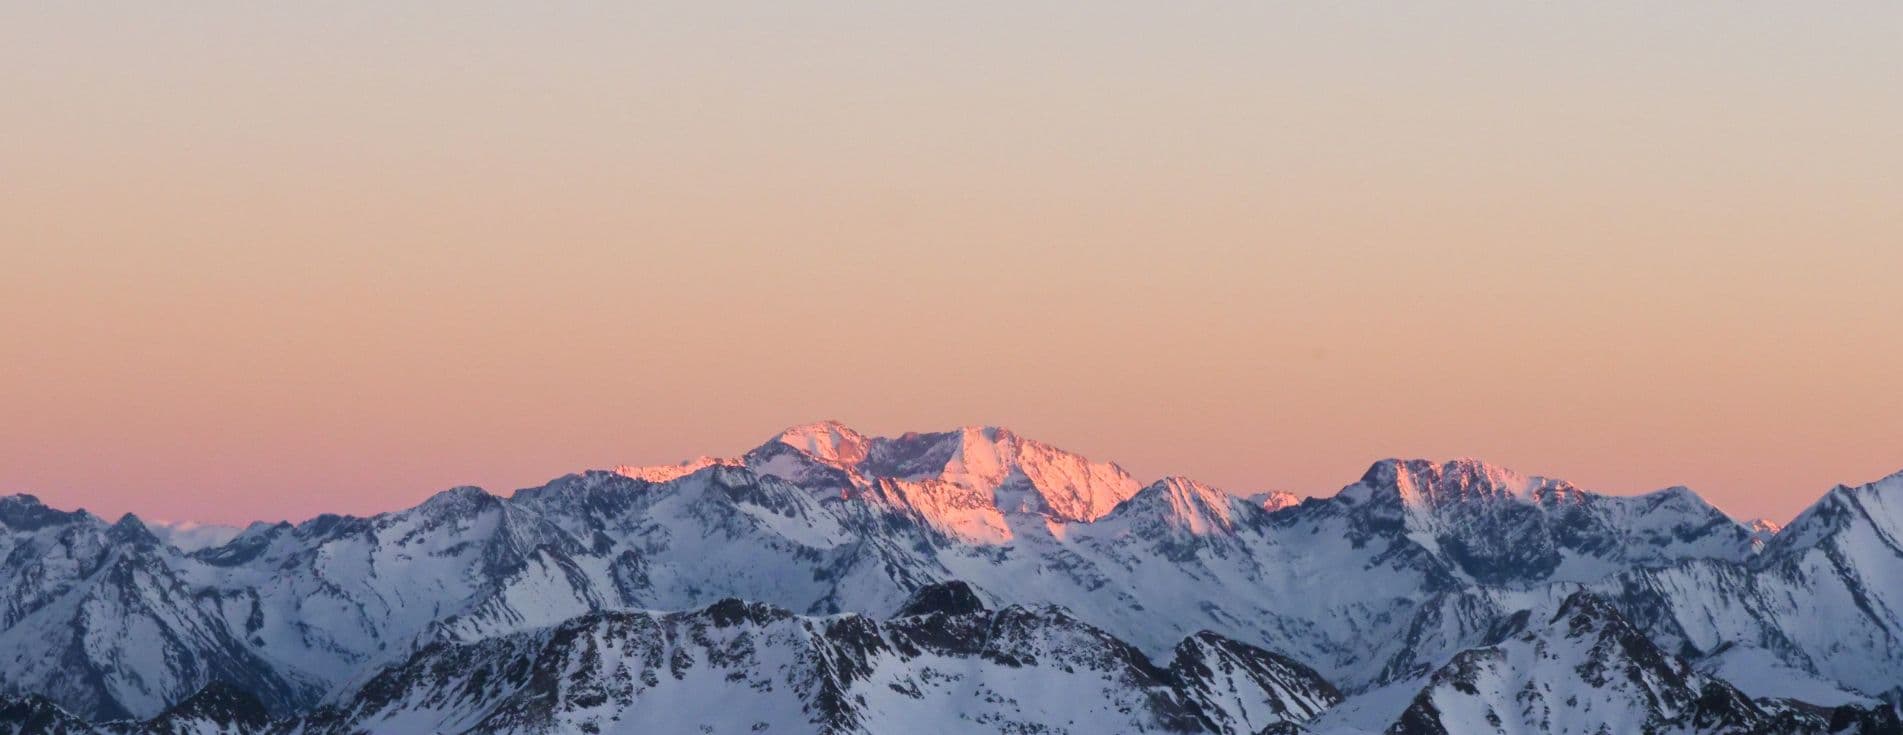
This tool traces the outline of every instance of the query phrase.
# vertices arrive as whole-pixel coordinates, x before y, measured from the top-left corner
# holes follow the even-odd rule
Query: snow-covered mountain
[[[741,456],[570,475],[503,498],[472,487],[447,490],[412,508],[365,518],[326,515],[297,524],[253,524],[225,543],[195,550],[168,543],[132,516],[115,522],[49,508],[28,495],[0,499],[0,695],[25,708],[47,704],[90,720],[156,721],[210,684],[252,698],[273,721],[351,728],[430,717],[468,729],[510,710],[506,701],[534,684],[539,708],[562,686],[488,678],[468,686],[422,674],[486,656],[533,662],[559,634],[593,641],[609,702],[573,710],[572,717],[659,724],[633,700],[691,702],[687,694],[632,694],[612,671],[634,672],[629,642],[710,665],[707,651],[680,642],[732,605],[764,611],[746,635],[787,656],[695,671],[831,682],[880,707],[849,707],[860,731],[899,710],[982,713],[1035,730],[1133,729],[1152,713],[1181,731],[1256,732],[1285,720],[1332,733],[1388,729],[1453,661],[1533,635],[1582,590],[1701,681],[1722,682],[1769,715],[1847,705],[1870,708],[1903,683],[1903,476],[1831,492],[1781,532],[1742,526],[1682,487],[1639,496],[1611,496],[1473,461],[1384,460],[1337,494],[1303,500],[1285,493],[1240,497],[1179,476],[1142,486],[1124,471],[991,426],[878,438],[826,421],[787,430]],[[920,594],[956,584],[961,615],[983,617],[988,641],[998,620],[1016,615],[1129,653],[1115,720],[1042,702],[989,709],[921,683],[919,670],[947,671],[944,651],[906,648]],[[1053,692],[1084,686],[1077,667],[999,664],[979,650],[959,654],[960,682],[1011,681]],[[815,667],[839,644],[826,631],[858,625],[880,678],[850,678]],[[816,707],[790,690],[749,690],[772,728],[819,728],[784,707]],[[1050,630],[1011,644],[1044,651]]]
[[[127,735],[250,735],[277,728],[263,704],[246,692],[220,681],[215,681],[183,701],[169,708],[157,717],[142,723],[114,723],[112,729]]]
[[[188,553],[225,544],[244,531],[241,527],[216,524],[206,524],[187,521],[183,522],[160,522],[146,522],[148,530],[165,543]]]
[[[1133,647],[1059,609],[1012,606],[992,611],[962,582],[923,587],[893,618],[879,622],[854,614],[810,618],[760,603],[725,600],[703,609],[680,612],[595,612],[552,626],[471,642],[437,641],[364,683],[340,704],[273,721],[256,700],[226,686],[214,684],[148,722],[103,724],[96,731],[146,735],[253,733],[492,733],[809,732],[832,733],[941,732],[1201,732],[1240,735],[1308,721],[1340,700],[1339,693],[1310,669],[1264,650],[1207,632],[1183,640],[1165,665],[1153,662]],[[95,731],[43,699],[0,705],[26,726]]]
[[[1867,485],[1835,488],[1776,534],[1760,553],[1741,565],[1702,561],[1624,573],[1598,587],[1665,648],[1695,655],[1701,668],[1721,675],[1755,696],[1794,696],[1827,705],[1893,690],[1903,679],[1903,472]]]
[[[1534,732],[1583,735],[1604,732],[1660,733],[1771,732],[1772,716],[1730,685],[1695,672],[1689,664],[1662,651],[1600,598],[1581,592],[1568,597],[1550,619],[1531,620],[1531,614],[1520,614],[1496,644],[1462,652],[1435,673],[1389,732],[1395,735],[1427,735]]]
[[[1131,646],[1054,608],[987,609],[967,587],[954,583],[924,588],[895,616],[882,622],[854,614],[810,618],[760,603],[725,600],[705,608],[678,613],[600,612],[573,618],[559,625],[474,642],[433,644],[369,682],[343,707],[320,711],[303,724],[307,733],[772,732],[877,733],[904,731],[961,732],[1258,732],[1272,724],[1309,720],[1340,697],[1312,671],[1262,650],[1208,633],[1182,642],[1168,666],[1156,665]]]
[[[1248,500],[1252,503],[1270,511],[1279,510],[1299,504],[1302,498],[1296,494],[1284,491],[1264,491],[1248,496]]]
[[[130,514],[110,525],[84,512],[66,513],[46,508],[28,495],[0,499],[0,553],[6,561],[0,576],[0,623],[0,695],[40,694],[75,712],[100,719],[151,715],[186,697],[211,680],[227,680],[284,709],[308,699],[316,689],[303,689],[239,636],[203,599],[209,590],[192,578],[197,567],[174,548],[164,545]]]
[[[763,475],[773,475],[814,491],[838,490],[845,497],[859,496],[905,508],[939,532],[978,542],[998,542],[1012,537],[1008,516],[1033,515],[1061,522],[1086,522],[1104,516],[1139,489],[1139,483],[1114,463],[1097,462],[1018,435],[1004,428],[969,426],[950,432],[910,433],[897,437],[867,437],[839,423],[830,421],[791,428],[746,455],[743,463]]]
[[[1582,591],[1563,600],[1556,612],[1523,611],[1507,622],[1489,645],[1464,651],[1434,673],[1387,732],[1391,735],[1448,735],[1452,733],[1593,733],[1620,732],[1697,735],[1707,733],[1751,733],[1765,735],[1887,733],[1903,730],[1896,708],[1885,702],[1824,708],[1783,700],[1754,700],[1725,681],[1700,672],[1681,658],[1661,650],[1605,600]]]
[[[1764,518],[1756,518],[1744,523],[1745,527],[1752,533],[1752,542],[1754,551],[1761,551],[1782,529],[1782,525]]]
[[[79,717],[73,715],[51,701],[38,695],[28,695],[21,697],[0,697],[0,735],[91,735],[96,731],[94,727]]]

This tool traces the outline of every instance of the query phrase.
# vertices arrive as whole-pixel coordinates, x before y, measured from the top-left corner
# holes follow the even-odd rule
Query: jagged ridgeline
[[[872,438],[831,422],[793,428],[742,456],[572,475],[502,498],[471,487],[446,491],[413,508],[366,518],[331,516],[232,531],[158,526],[53,509],[26,495],[0,501],[0,732],[604,733],[701,732],[1316,732],[1896,733],[1903,651],[1903,476],[1832,490],[1785,528],[1736,522],[1682,487],[1639,496],[1609,496],[1475,462],[1382,461],[1332,497],[1301,499],[1281,492],[1242,497],[1179,477],[1142,485],[1116,465],[1087,459],[994,427]]]

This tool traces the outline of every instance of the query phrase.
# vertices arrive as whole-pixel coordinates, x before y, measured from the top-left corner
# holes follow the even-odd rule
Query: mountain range
[[[1685,488],[1615,497],[1473,461],[1382,460],[1331,497],[1240,496],[1179,476],[1144,485],[1122,470],[992,426],[876,438],[824,421],[787,430],[741,456],[571,474],[503,498],[470,486],[441,492],[413,508],[367,517],[324,515],[299,523],[257,523],[236,532],[53,509],[27,494],[0,498],[0,732],[151,733],[979,732],[1664,733],[1903,733],[1903,474],[1830,491],[1785,527],[1735,521]]]

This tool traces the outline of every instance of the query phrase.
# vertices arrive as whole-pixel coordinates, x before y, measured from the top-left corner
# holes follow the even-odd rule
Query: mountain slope
[[[1735,680],[1741,687],[1757,696],[1799,696],[1819,682],[1830,682],[1847,691],[1875,694],[1903,684],[1903,473],[1868,485],[1835,488],[1779,532],[1748,565],[1693,563],[1626,573],[1598,587],[1667,648],[1723,657],[1713,669]]]
[[[1334,496],[1240,498],[1183,477],[1139,487],[1122,471],[992,427],[875,438],[829,422],[791,429],[739,458],[569,475],[504,499],[471,487],[446,491],[413,508],[364,518],[325,515],[299,524],[254,524],[226,544],[189,553],[159,541],[134,518],[113,525],[85,513],[53,510],[24,495],[0,503],[0,695],[42,694],[70,712],[94,719],[153,717],[216,680],[257,698],[274,717],[350,703],[373,677],[426,651],[498,645],[611,613],[700,610],[730,597],[765,604],[808,620],[854,613],[888,631],[919,590],[961,579],[975,600],[1033,611],[1053,607],[1156,661],[1171,661],[1204,631],[1286,657],[1257,660],[1209,648],[1218,678],[1170,690],[1201,703],[1225,698],[1249,672],[1312,666],[1378,727],[1392,720],[1426,679],[1467,650],[1494,644],[1520,611],[1552,611],[1583,587],[1601,596],[1653,644],[1754,697],[1799,699],[1815,705],[1863,704],[1903,683],[1896,581],[1903,578],[1899,479],[1836,490],[1768,541],[1681,488],[1628,497],[1606,496],[1473,461],[1384,460]],[[1318,695],[1290,691],[1222,726],[1258,729],[1262,712],[1311,712]]]
[[[126,732],[141,735],[252,735],[275,729],[278,725],[270,717],[262,703],[243,691],[220,682],[214,682],[150,721],[126,728]]]
[[[9,614],[19,616],[0,633],[0,686],[9,694],[33,693],[46,696],[72,711],[100,719],[152,716],[215,678],[239,682],[283,712],[308,700],[310,687],[275,668],[244,644],[202,600],[201,591],[180,569],[188,565],[175,549],[164,545],[130,514],[109,527],[77,514],[62,519],[55,535],[51,525],[33,529],[30,538],[15,537],[9,559],[17,562],[6,573]],[[7,500],[19,511],[21,499]]]
[[[1588,593],[1570,596],[1550,620],[1533,622],[1492,646],[1465,651],[1441,668],[1387,733],[1391,735],[1431,735],[1534,732],[1561,735],[1611,732],[1680,733],[1772,733],[1772,717],[1726,683],[1697,674],[1688,664],[1659,650],[1609,605]]]
[[[1055,608],[986,610],[969,589],[956,583],[926,588],[905,606],[904,614],[881,624],[860,616],[802,617],[771,606],[728,600],[697,611],[666,614],[631,612],[592,613],[557,626],[474,643],[436,643],[368,682],[348,706],[319,713],[304,725],[309,733],[455,732],[780,732],[873,733],[904,731],[963,732],[1255,732],[1272,723],[1301,721],[1336,701],[1332,688],[1312,673],[1255,648],[1209,634],[1185,643],[1171,669],[1158,668],[1129,646]]]
[[[0,697],[0,735],[93,735],[96,729],[83,720],[71,714],[46,698],[35,695],[29,695],[24,697]]]

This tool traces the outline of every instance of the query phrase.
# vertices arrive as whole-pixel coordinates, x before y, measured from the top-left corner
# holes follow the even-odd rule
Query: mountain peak
[[[1513,499],[1530,500],[1545,492],[1573,490],[1570,485],[1538,476],[1526,476],[1509,469],[1472,458],[1458,458],[1441,463],[1423,459],[1386,459],[1374,463],[1361,479],[1360,485],[1375,493],[1396,495],[1407,505],[1439,505],[1451,502],[1478,500]]]
[[[1525,475],[1471,458],[1443,462],[1391,459],[1376,463],[1357,484],[1344,488],[1329,505],[1356,508],[1377,524],[1393,524],[1429,552],[1440,555],[1464,573],[1483,583],[1503,583],[1508,580],[1595,579],[1606,562],[1658,566],[1689,558],[1709,558],[1741,561],[1753,554],[1748,531],[1687,489],[1677,487],[1639,496],[1598,495],[1557,479]]]
[[[89,514],[83,510],[67,512],[46,506],[36,496],[27,494],[16,494],[7,496],[0,496],[0,525],[16,530],[32,530],[56,524],[84,518]]]
[[[1654,507],[1672,506],[1683,510],[1713,513],[1731,518],[1691,488],[1681,485],[1668,487],[1630,497],[1643,501],[1650,501]]]
[[[227,543],[245,530],[235,526],[201,523],[190,521],[177,522],[157,520],[146,523],[148,530],[168,544],[185,552],[190,552]]]
[[[1556,620],[1576,616],[1593,619],[1606,619],[1623,618],[1602,596],[1586,591],[1578,591],[1570,594],[1562,601],[1552,619]]]
[[[436,493],[424,501],[418,508],[446,510],[453,509],[473,508],[497,502],[500,500],[482,488],[475,486],[458,486]]]
[[[1875,502],[1881,505],[1896,504],[1903,507],[1903,471],[1898,471],[1874,481],[1857,486],[1839,485],[1826,495],[1827,499],[1830,495],[1842,495],[1853,496],[1862,502]]]
[[[150,543],[157,544],[159,540],[136,515],[127,512],[107,530],[107,537],[117,543],[142,544]]]
[[[790,427],[782,431],[774,437],[773,441],[787,445],[825,463],[842,467],[856,465],[865,460],[869,441],[866,436],[839,421],[830,419]]]
[[[1491,646],[1466,650],[1438,669],[1388,733],[1508,732],[1597,733],[1602,732],[1800,732],[1790,727],[1771,728],[1770,717],[1747,697],[1725,682],[1698,674],[1686,662],[1659,649],[1601,597],[1579,591],[1567,597],[1549,623],[1519,631]]]
[[[624,465],[615,467],[613,472],[622,476],[654,483],[668,482],[700,471],[716,465],[734,467],[745,465],[741,460],[702,455],[696,458],[666,465]]]
[[[17,733],[42,733],[46,735],[71,735],[90,734],[96,732],[95,728],[48,698],[38,694],[27,694],[23,696],[0,695],[0,732]]]
[[[1234,497],[1224,491],[1192,479],[1180,476],[1169,476],[1147,486],[1119,507],[1119,514],[1136,513],[1159,515],[1170,525],[1198,536],[1232,529],[1234,525]]]
[[[1780,529],[1766,546],[1766,553],[1798,552],[1816,545],[1849,529],[1863,527],[1882,538],[1903,538],[1903,472],[1898,472],[1867,484],[1856,486],[1838,485]]]
[[[1762,553],[1777,536],[1782,529],[1781,525],[1763,518],[1757,518],[1742,524],[1748,534],[1748,542],[1750,550],[1754,554]]]
[[[1271,512],[1298,505],[1302,502],[1302,498],[1294,493],[1284,491],[1272,490],[1255,493],[1245,498],[1251,503]]]
[[[1012,438],[1021,438],[1007,427],[997,425],[979,424],[968,424],[958,428],[959,432],[968,437],[975,437],[987,441],[997,441]]]
[[[984,612],[989,609],[968,583],[961,580],[952,580],[924,586],[913,592],[894,616],[907,617],[941,613],[949,615],[962,615]]]
[[[270,717],[264,705],[251,693],[220,680],[214,680],[187,698],[167,710],[147,725],[152,732],[257,732],[266,729],[270,723]]]
[[[1138,492],[1152,491],[1161,493],[1168,497],[1185,502],[1199,503],[1213,507],[1226,507],[1232,496],[1225,491],[1185,476],[1171,475],[1158,480]]]
[[[362,519],[325,514],[298,526],[253,524],[234,541],[201,554],[106,541],[109,524],[84,513],[38,533],[21,524],[55,513],[28,496],[0,498],[1,641],[19,650],[0,670],[11,691],[52,691],[93,717],[152,716],[205,680],[223,680],[172,711],[168,722],[255,722],[256,703],[335,732],[510,731],[549,724],[548,707],[602,714],[642,693],[659,706],[614,710],[665,721],[597,722],[605,729],[681,730],[680,712],[719,720],[717,729],[813,729],[812,714],[854,712],[853,693],[920,730],[951,706],[1093,704],[1114,691],[1175,708],[1165,729],[1253,732],[1315,717],[1338,700],[1316,673],[1268,651],[1309,660],[1355,694],[1342,717],[1391,716],[1413,682],[1436,676],[1415,717],[1447,715],[1448,732],[1488,731],[1488,709],[1522,732],[1643,732],[1681,721],[1704,680],[1665,651],[1682,651],[1711,677],[1736,675],[1777,698],[1833,687],[1894,687],[1903,677],[1903,651],[1894,645],[1903,474],[1866,488],[1839,488],[1761,556],[1735,553],[1750,533],[1677,487],[1639,496],[1597,495],[1474,460],[1384,460],[1335,500],[1265,492],[1246,500],[1185,476],[1168,476],[1139,489],[1124,471],[987,425],[873,438],[831,421],[794,427],[742,459],[698,458],[678,465],[569,475],[503,499],[471,486],[442,491],[414,508]],[[109,528],[114,539],[155,535],[176,546],[180,529],[128,515]],[[950,679],[917,674],[952,651],[1005,676],[984,681],[962,663]],[[1830,533],[1790,565],[1770,555],[1806,524]],[[1132,731],[1121,720],[1077,719],[1068,711],[1031,730]],[[813,665],[785,686],[756,687],[779,661]],[[1020,673],[1055,665],[1067,678],[1033,690]],[[452,713],[439,707],[465,695],[501,709]],[[394,717],[378,729],[323,718],[381,713]],[[1169,670],[1144,660],[1192,634]],[[775,694],[753,722],[734,695]],[[584,650],[603,667],[568,686]],[[792,621],[773,635],[713,629]],[[406,680],[419,686],[416,700],[389,700]],[[1107,662],[1131,676],[1098,682]],[[911,705],[938,684],[947,699]],[[844,732],[903,730],[884,721]],[[796,688],[822,698],[797,701],[781,696]],[[1093,696],[1022,696],[1039,692],[1089,692]]]
[[[791,427],[744,457],[744,463],[760,474],[776,476],[815,491],[844,493],[890,480],[905,483],[938,483],[990,498],[985,504],[1000,512],[1046,514],[1061,521],[1084,521],[1098,519],[1139,489],[1134,479],[1113,463],[1097,462],[1038,441],[1027,439],[1002,426],[969,425],[947,431],[926,433],[910,432],[894,437],[870,437],[832,420]]]

